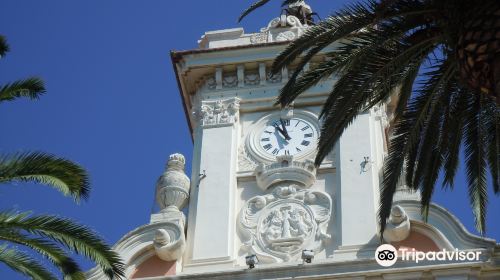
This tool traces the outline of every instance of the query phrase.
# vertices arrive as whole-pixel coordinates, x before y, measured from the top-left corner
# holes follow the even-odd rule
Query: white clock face
[[[317,133],[313,125],[309,122],[301,118],[292,118],[287,120],[283,119],[275,119],[268,122],[260,135],[259,142],[262,149],[272,156],[287,155],[295,155],[310,150],[316,146],[317,137]]]

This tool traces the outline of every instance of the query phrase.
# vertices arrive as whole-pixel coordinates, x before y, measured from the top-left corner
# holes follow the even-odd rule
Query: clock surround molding
[[[260,145],[260,139],[262,131],[268,124],[270,120],[279,120],[282,116],[282,111],[277,111],[272,113],[267,113],[255,122],[256,123],[249,128],[249,132],[245,140],[245,150],[252,161],[265,164],[270,164],[276,162],[276,157],[266,152]],[[319,123],[317,115],[309,111],[297,109],[293,109],[293,115],[289,118],[298,118],[303,120],[310,124],[315,136],[314,140],[316,140],[319,135]],[[315,149],[311,147],[299,153],[294,155],[294,160],[301,161],[308,159],[313,159],[316,153]]]

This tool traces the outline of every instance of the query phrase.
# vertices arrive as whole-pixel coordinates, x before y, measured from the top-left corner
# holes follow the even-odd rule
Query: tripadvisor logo
[[[411,250],[404,248],[399,249],[399,251],[393,246],[389,244],[383,244],[378,247],[375,252],[375,259],[379,265],[386,267],[394,265],[398,258],[398,253],[401,261],[413,261],[418,264],[421,261],[479,261],[482,252],[476,251],[461,251],[457,249],[451,251],[444,249],[439,251],[423,252],[412,249]]]
[[[383,244],[378,247],[375,252],[375,258],[378,264],[382,266],[387,267],[391,266],[395,264],[398,258],[397,251],[392,245],[388,244]]]

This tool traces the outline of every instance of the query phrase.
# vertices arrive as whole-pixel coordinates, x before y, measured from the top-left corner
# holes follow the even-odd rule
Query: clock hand
[[[274,124],[273,126],[280,132],[282,136],[286,139],[286,136],[284,131],[280,128],[278,124]]]
[[[278,135],[280,134],[276,132],[276,131],[275,129],[275,134],[278,146],[278,147],[280,150],[284,148],[284,146],[283,139]]]
[[[282,131],[283,135],[284,136],[286,140],[291,140],[291,137],[290,137],[286,128],[284,120],[280,118],[280,122],[283,129]]]

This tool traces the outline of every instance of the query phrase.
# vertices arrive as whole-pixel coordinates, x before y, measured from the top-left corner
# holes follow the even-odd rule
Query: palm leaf
[[[484,115],[483,108],[485,100],[482,94],[471,95],[471,102],[468,110],[466,114],[465,135],[465,158],[469,197],[475,220],[477,230],[483,235],[485,231],[486,208],[487,202],[487,192],[485,150],[483,143],[485,143],[485,129],[483,121]]]
[[[241,20],[253,11],[269,2],[271,0],[258,0],[252,4],[242,13],[238,19],[238,22],[241,22]]]
[[[60,270],[66,280],[84,280],[85,278],[84,273],[80,269],[77,263],[67,255],[64,251],[57,247],[55,243],[49,241],[41,238],[31,238],[15,230],[6,230],[2,227],[0,230],[0,239],[3,240],[22,245],[27,246],[46,258]],[[10,213],[4,213],[7,215]]]
[[[454,179],[459,165],[459,159],[460,147],[462,142],[464,123],[464,119],[465,117],[463,113],[467,110],[468,98],[469,93],[463,90],[459,90],[455,102],[450,111],[448,119],[449,122],[447,148],[444,153],[444,163],[443,165],[444,171],[443,188],[453,188]]]
[[[71,161],[48,154],[40,152],[28,152],[9,155],[0,155],[0,183],[6,183],[14,181],[31,181],[47,185],[53,187],[65,195],[72,196],[77,202],[82,198],[87,199],[89,194],[90,188],[88,175],[84,169]]]
[[[242,19],[255,10],[263,6],[269,2],[271,1],[269,0],[259,0],[250,5],[240,16],[238,19],[238,22],[241,22]],[[284,0],[281,5],[283,7],[292,4],[302,1],[303,0]]]
[[[316,25],[310,27],[298,38],[290,43],[285,50],[278,55],[274,61],[272,66],[271,73],[276,74],[283,68],[294,61],[297,57],[310,48],[316,47],[314,51],[309,53],[310,56],[322,50],[320,46],[327,46],[335,42],[348,36],[353,33],[369,26],[374,22],[373,9],[364,5],[359,3],[355,3],[348,6],[334,15],[328,17]],[[297,71],[301,71],[300,67]]]
[[[9,83],[5,85],[0,88],[0,102],[11,101],[18,98],[25,97],[31,99],[38,99],[41,95],[45,93],[45,89],[44,84],[42,80],[38,78],[28,78],[28,79],[12,82],[14,83]]]
[[[383,178],[380,197],[379,216],[380,231],[381,237],[385,227],[387,218],[389,217],[394,193],[403,170],[405,159],[409,151],[418,147],[418,140],[422,127],[425,123],[426,117],[426,112],[433,111],[437,101],[437,99],[433,97],[441,92],[435,89],[439,88],[440,84],[446,83],[447,78],[443,77],[444,72],[435,71],[441,75],[429,78],[426,89],[422,90],[408,105],[401,118],[395,123],[394,134],[390,141],[388,156],[384,164]],[[444,69],[451,66],[443,64]]]
[[[31,234],[46,237],[58,242],[78,254],[84,255],[100,266],[104,273],[110,278],[120,278],[124,276],[124,265],[117,254],[101,239],[92,231],[86,227],[75,223],[68,219],[48,215],[38,216],[30,216],[26,213],[17,213],[19,214],[0,212],[0,223],[5,229],[18,230],[23,230]]]
[[[0,35],[0,58],[6,54],[9,50],[9,46],[4,36]]]
[[[15,249],[10,249],[4,244],[0,246],[0,261],[12,269],[22,274],[35,280],[58,280],[52,273],[47,270],[38,262],[26,254],[19,251]]]
[[[500,193],[500,129],[500,110],[493,102],[489,102],[485,107],[485,127],[487,131],[487,152],[488,156],[487,158],[489,167],[492,179],[493,190],[496,195]]]

